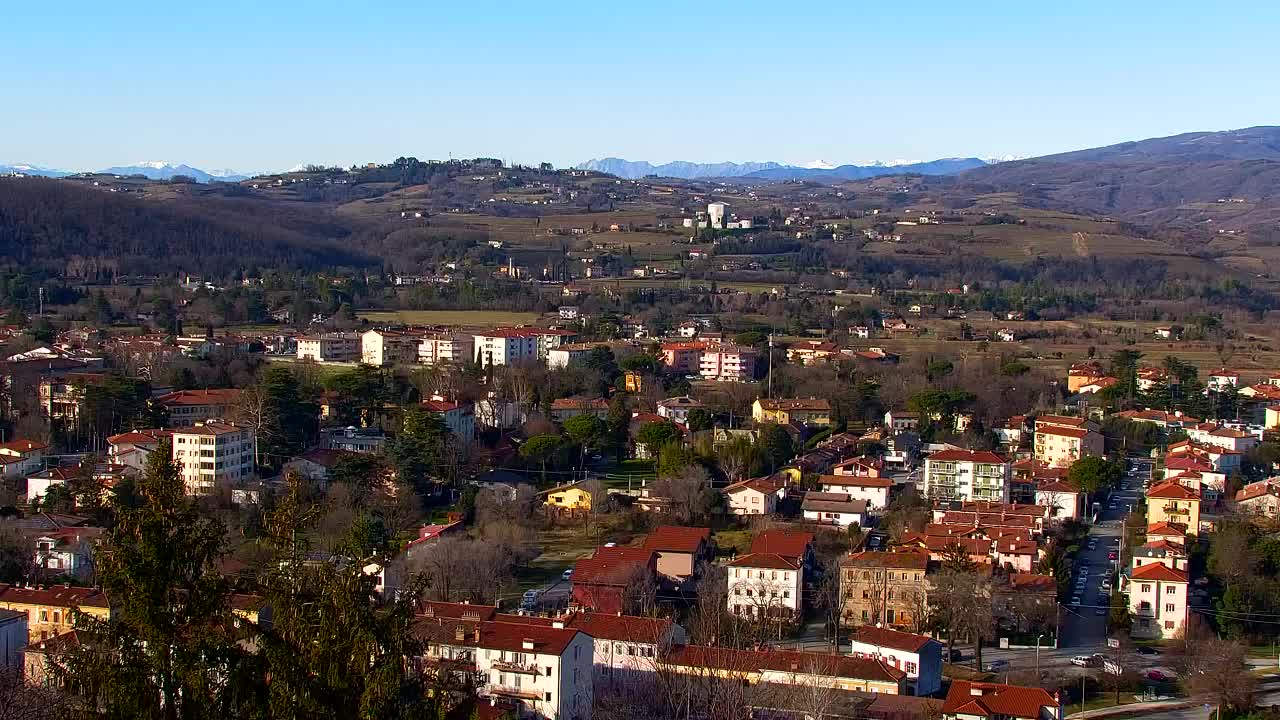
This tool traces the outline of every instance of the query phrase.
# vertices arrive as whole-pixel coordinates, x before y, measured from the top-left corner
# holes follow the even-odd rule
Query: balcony
[[[1165,514],[1170,515],[1190,515],[1189,508],[1184,508],[1174,504],[1166,504],[1162,509]]]
[[[1155,614],[1153,606],[1147,602],[1141,602],[1132,613],[1134,617],[1143,618],[1154,618]]]
[[[519,663],[502,661],[495,661],[490,664],[492,669],[505,672],[538,676],[542,675],[540,667],[534,665],[528,665]]]
[[[542,699],[542,694],[534,689],[529,689],[492,684],[488,688],[488,692],[493,695],[530,701],[536,701]]]

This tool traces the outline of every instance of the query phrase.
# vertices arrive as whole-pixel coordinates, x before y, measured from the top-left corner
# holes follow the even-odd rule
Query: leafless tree
[[[58,689],[25,682],[21,666],[0,668],[0,720],[57,720],[72,714],[73,708],[69,697]]]
[[[1257,688],[1257,678],[1246,670],[1246,655],[1244,647],[1235,642],[1213,638],[1197,646],[1195,652],[1184,655],[1180,670],[1184,685],[1189,693],[1217,706],[1219,715],[1224,710],[1244,711],[1252,707],[1254,694]]]
[[[715,505],[716,497],[711,488],[710,478],[705,469],[698,466],[685,467],[677,476],[657,480],[649,485],[652,496],[667,498],[666,510],[677,523],[686,524],[705,517]]]
[[[652,571],[645,567],[636,567],[626,580],[622,596],[622,606],[625,614],[637,616],[652,616],[657,608],[657,594],[658,586],[657,579]]]
[[[265,444],[270,444],[276,437],[272,423],[267,423],[268,407],[268,398],[259,386],[252,385],[243,389],[238,402],[231,414],[234,421],[247,425],[253,429],[257,436],[257,441],[254,445],[255,459],[255,464],[260,464],[261,459],[258,448]]]

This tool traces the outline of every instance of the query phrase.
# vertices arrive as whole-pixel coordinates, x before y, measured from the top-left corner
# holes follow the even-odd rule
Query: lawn
[[[605,485],[611,489],[638,489],[641,484],[656,478],[654,461],[631,459],[605,468],[602,473],[605,477]]]
[[[479,310],[402,310],[400,311],[372,311],[358,313],[360,317],[376,323],[395,322],[413,325],[448,325],[471,326],[489,326],[531,324],[537,321],[540,317],[539,313]]]

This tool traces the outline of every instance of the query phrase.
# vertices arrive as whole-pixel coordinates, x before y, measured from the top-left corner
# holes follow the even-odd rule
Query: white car
[[[1070,664],[1082,667],[1090,667],[1093,663],[1093,658],[1089,656],[1080,655],[1082,656],[1076,656],[1070,659]]]

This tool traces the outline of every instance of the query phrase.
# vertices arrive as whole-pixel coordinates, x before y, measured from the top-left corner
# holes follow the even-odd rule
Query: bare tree
[[[657,480],[650,484],[650,493],[654,496],[667,499],[666,511],[679,523],[686,524],[705,517],[715,505],[716,496],[711,488],[710,477],[704,468],[698,466],[689,466],[680,471],[676,476]]]
[[[69,696],[56,688],[24,681],[21,665],[12,667],[0,668],[0,720],[56,720],[74,714],[73,705]]]
[[[1184,656],[1181,669],[1181,676],[1188,692],[1217,706],[1219,718],[1224,710],[1245,711],[1252,707],[1254,694],[1257,688],[1257,678],[1246,670],[1246,653],[1243,646],[1235,642],[1213,638],[1198,645],[1195,652]]]

